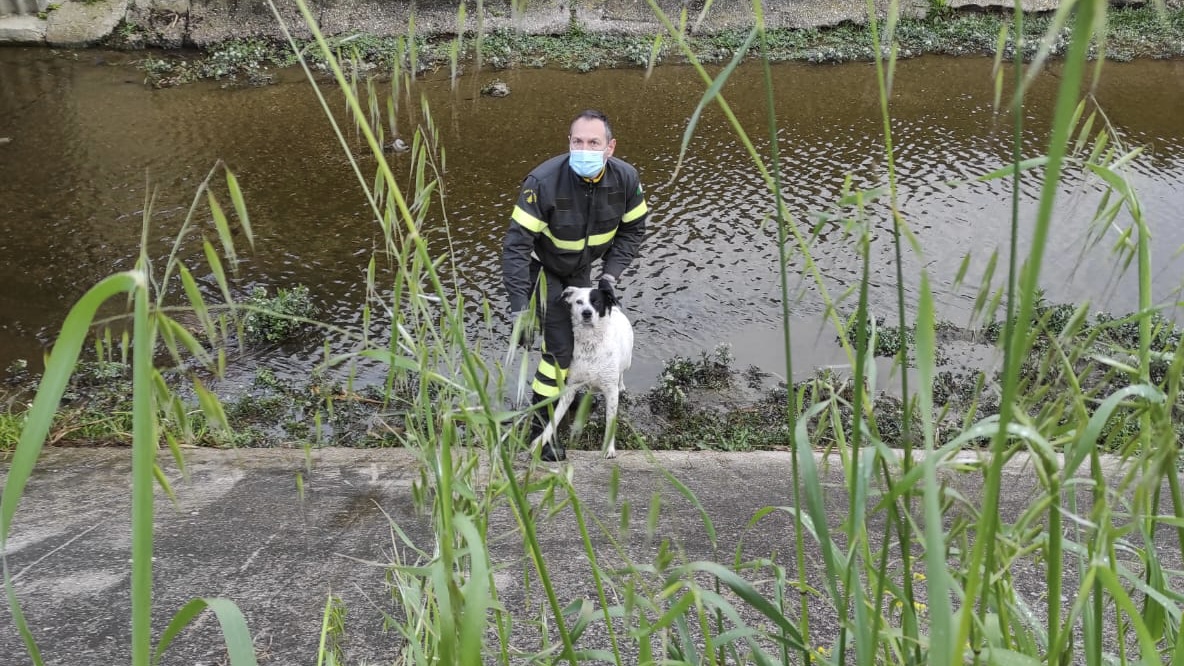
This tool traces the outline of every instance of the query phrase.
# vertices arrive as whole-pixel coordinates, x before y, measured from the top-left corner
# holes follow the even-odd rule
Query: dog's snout
[[[586,309],[581,312],[582,318],[586,321],[591,320],[593,316],[593,311],[590,309]]]

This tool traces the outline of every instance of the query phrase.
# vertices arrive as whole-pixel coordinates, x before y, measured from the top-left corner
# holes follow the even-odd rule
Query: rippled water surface
[[[283,72],[275,86],[228,90],[211,83],[166,90],[146,89],[126,54],[0,48],[0,362],[39,357],[72,303],[96,280],[132,265],[139,244],[146,194],[154,192],[150,230],[153,257],[163,257],[201,181],[220,158],[238,173],[258,236],[236,287],[308,285],[330,321],[359,326],[366,264],[381,239],[344,154],[307,83],[299,72]],[[781,296],[770,196],[747,154],[715,106],[707,110],[673,181],[682,136],[704,87],[691,68],[665,65],[647,80],[642,70],[572,72],[527,70],[469,75],[452,90],[446,78],[428,77],[413,92],[426,94],[447,150],[446,209],[463,289],[475,304],[488,300],[498,313],[506,306],[500,284],[500,244],[520,179],[540,160],[565,149],[566,122],[582,107],[599,106],[614,120],[619,156],[639,167],[653,212],[644,255],[623,279],[624,298],[637,327],[637,381],[649,382],[663,359],[733,341],[741,362],[776,366]],[[900,62],[891,103],[901,210],[923,252],[904,251],[905,292],[912,298],[923,266],[939,290],[939,316],[964,324],[991,253],[1006,254],[1011,205],[1006,181],[966,182],[1005,164],[1011,154],[1011,121],[993,112],[990,60],[927,58]],[[856,187],[873,188],[886,181],[874,69],[866,64],[827,66],[784,64],[774,67],[785,195],[803,230],[830,213],[848,175]],[[1176,300],[1182,272],[1176,251],[1184,244],[1184,61],[1147,61],[1106,66],[1097,99],[1127,143],[1146,147],[1129,171],[1154,234],[1156,299],[1162,303]],[[1051,300],[1090,300],[1102,307],[1127,313],[1135,305],[1135,280],[1119,276],[1109,249],[1117,235],[1087,251],[1088,223],[1099,200],[1099,187],[1072,171],[1063,189],[1042,281]],[[811,250],[828,291],[836,297],[859,279],[858,257],[837,222],[822,223]],[[761,70],[748,65],[738,70],[724,92],[761,154],[769,154]],[[882,206],[870,207],[875,223],[871,299],[877,313],[893,316],[896,281],[889,221]],[[791,310],[809,344],[823,306],[817,288],[796,259],[790,272]],[[1044,152],[1056,67],[1035,89],[1026,113],[1025,158]],[[281,349],[265,353],[259,361],[297,370],[315,350]],[[1024,240],[1040,184],[1029,178],[1020,214]],[[497,75],[513,90],[507,98],[482,97],[478,89]],[[493,333],[473,332],[492,355],[506,329],[502,321]],[[402,105],[400,132],[410,131],[418,101]],[[966,255],[970,255],[964,285],[953,284]],[[394,168],[407,171],[406,157],[394,154]],[[326,86],[330,102],[340,109],[340,95]],[[362,160],[363,171],[372,178],[374,161]]]

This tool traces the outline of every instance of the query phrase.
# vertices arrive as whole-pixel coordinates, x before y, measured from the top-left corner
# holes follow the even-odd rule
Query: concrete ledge
[[[128,0],[101,0],[90,4],[74,1],[63,2],[55,9],[48,13],[48,26],[46,40],[50,45],[58,47],[82,47],[94,45],[110,34],[124,17],[128,8]]]
[[[10,16],[0,17],[0,43],[23,44],[42,44],[46,43],[47,21],[32,15]]]
[[[300,449],[187,450],[185,475],[165,453],[158,459],[178,498],[174,504],[158,490],[156,508],[154,618],[157,637],[170,615],[195,596],[222,596],[237,602],[267,665],[313,664],[327,594],[336,594],[347,607],[346,663],[393,663],[404,641],[383,626],[383,613],[401,614],[384,575],[397,550],[412,565],[417,557],[391,534],[391,519],[419,546],[430,552],[435,541],[431,518],[416,512],[412,485],[419,479],[420,461],[414,450],[392,449]],[[7,549],[16,592],[48,664],[112,664],[129,662],[129,449],[69,449],[45,448],[16,513]],[[617,526],[625,501],[636,511],[631,528],[619,535],[622,552],[634,562],[652,562],[660,539],[669,539],[676,554],[689,560],[728,561],[741,543],[743,559],[797,552],[788,516],[776,511],[754,525],[749,522],[764,507],[793,505],[792,454],[785,452],[722,453],[705,451],[623,452],[618,460],[606,463],[596,451],[570,451],[571,474],[585,513]],[[515,613],[513,648],[531,652],[540,644],[532,620],[546,604],[517,534],[519,524],[504,502],[489,517],[489,545],[499,600]],[[578,527],[570,509],[538,520],[539,536],[560,602],[597,598]],[[164,656],[163,666],[225,663],[217,622],[207,615],[183,633]],[[1013,522],[1043,495],[1035,460],[1020,454],[1005,467],[1000,516]],[[846,519],[849,501],[841,463],[816,453],[830,525]],[[974,507],[982,502],[981,472],[943,470],[943,485]],[[0,603],[0,650],[5,666],[29,663],[4,603]],[[1013,585],[1029,599],[1046,592],[1043,567],[1026,559],[1012,567]],[[1164,567],[1180,568],[1179,547],[1173,531],[1160,529],[1155,544]],[[839,619],[827,603],[813,600],[811,626],[822,635],[837,631]],[[825,586],[821,552],[812,540],[806,541],[807,585]],[[662,498],[653,536],[642,528],[644,511],[656,494]],[[580,645],[607,649],[607,636],[595,621]],[[617,557],[616,548],[594,534],[599,555],[610,568]],[[706,539],[700,507],[717,529],[722,555]],[[663,469],[681,481],[700,501],[694,505],[663,477]],[[1126,472],[1115,458],[1105,457],[1105,474],[1113,480]],[[983,451],[965,451],[957,457],[965,465],[986,459]],[[1089,507],[1088,486],[1077,486],[1082,507]],[[883,525],[883,511],[868,513],[872,525]],[[6,480],[7,462],[0,458],[0,486]],[[1170,515],[1170,493],[1164,490],[1162,509]],[[874,550],[883,528],[869,530]],[[526,460],[517,460],[516,475],[525,475]],[[619,496],[614,499],[607,489],[618,479]]]

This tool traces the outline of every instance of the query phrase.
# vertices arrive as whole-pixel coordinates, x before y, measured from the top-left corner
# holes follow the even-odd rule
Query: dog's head
[[[569,307],[574,325],[594,326],[609,315],[613,307],[619,305],[611,292],[589,287],[566,287],[563,293],[563,300]]]

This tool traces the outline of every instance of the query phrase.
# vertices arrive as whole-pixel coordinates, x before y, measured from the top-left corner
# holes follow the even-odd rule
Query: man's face
[[[616,143],[616,139],[608,140],[604,122],[598,119],[579,118],[572,123],[569,136],[569,147],[573,150],[583,150],[604,151],[606,160],[612,156]]]

